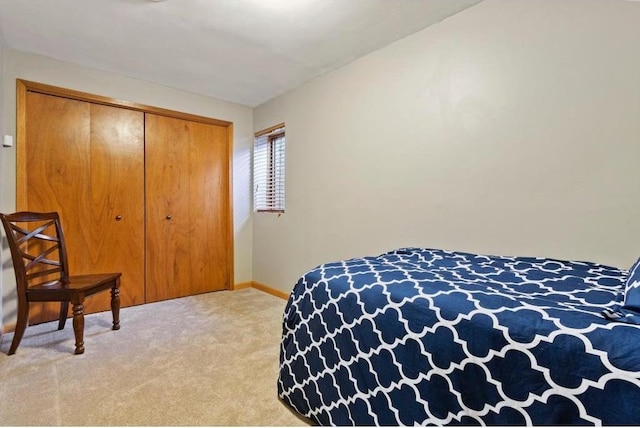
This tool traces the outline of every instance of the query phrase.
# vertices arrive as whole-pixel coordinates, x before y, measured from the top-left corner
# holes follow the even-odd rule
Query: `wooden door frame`
[[[226,127],[228,136],[228,183],[227,196],[229,204],[229,221],[228,242],[230,266],[229,283],[229,289],[234,290],[234,249],[233,182],[233,122],[196,115],[112,98],[74,90],[16,78],[16,189],[16,211],[27,209],[26,168],[26,123],[27,93],[32,92],[110,106],[181,119]]]

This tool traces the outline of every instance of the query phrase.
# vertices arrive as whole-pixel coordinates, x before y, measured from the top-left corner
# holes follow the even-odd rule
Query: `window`
[[[284,191],[285,181],[285,128],[283,123],[279,125],[266,129],[255,134],[254,147],[254,210],[257,212],[266,212],[283,213],[285,205],[285,195]]]

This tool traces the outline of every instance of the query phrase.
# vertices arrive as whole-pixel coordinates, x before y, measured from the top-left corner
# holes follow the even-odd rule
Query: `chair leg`
[[[83,339],[84,327],[84,307],[82,303],[74,303],[73,308],[73,326],[75,338],[75,354],[80,354],[84,353],[84,343]]]
[[[61,302],[61,306],[59,318],[58,330],[60,330],[64,329],[66,323],[68,311],[69,302],[67,301],[63,301],[65,302]]]
[[[113,319],[113,325],[112,330],[120,330],[119,310],[120,312],[120,298],[119,293],[120,295],[119,284],[119,278],[114,285],[111,290],[111,307]]]
[[[13,338],[12,343],[9,350],[8,355],[13,355],[16,351],[20,343],[28,323],[29,302],[25,302],[25,304],[19,304],[18,309],[17,320]]]

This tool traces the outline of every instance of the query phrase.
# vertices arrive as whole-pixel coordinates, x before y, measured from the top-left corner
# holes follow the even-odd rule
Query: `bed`
[[[640,325],[635,324],[640,317],[627,303],[626,291],[640,290],[640,279],[629,281],[637,265],[628,270],[592,263],[528,257],[501,257],[425,248],[403,248],[374,257],[364,257],[320,265],[298,279],[284,310],[278,381],[278,397],[297,412],[321,425],[542,425],[640,425]]]

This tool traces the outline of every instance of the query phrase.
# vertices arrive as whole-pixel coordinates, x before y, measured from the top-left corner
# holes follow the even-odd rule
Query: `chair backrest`
[[[8,241],[16,277],[16,284],[19,297],[25,295],[27,288],[36,285],[40,285],[48,282],[68,279],[68,261],[62,228],[58,212],[41,213],[31,212],[18,212],[11,214],[0,214],[1,219]]]

